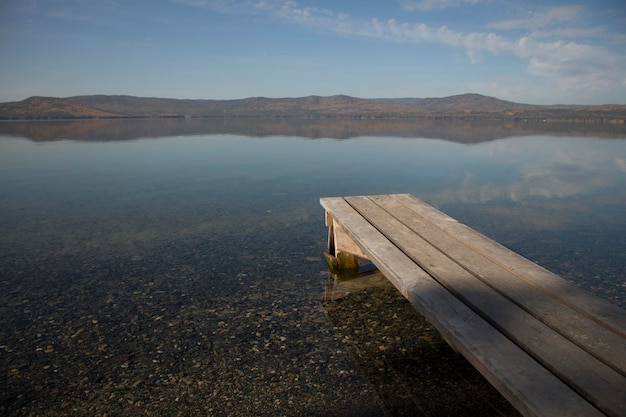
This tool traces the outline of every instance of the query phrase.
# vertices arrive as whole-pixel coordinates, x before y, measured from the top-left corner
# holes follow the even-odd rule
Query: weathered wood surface
[[[410,195],[384,195],[321,199],[330,228],[338,227],[385,275],[440,332],[449,343],[464,356],[523,414],[532,416],[593,415],[626,416],[626,311],[589,294]],[[329,249],[338,252],[329,233]]]

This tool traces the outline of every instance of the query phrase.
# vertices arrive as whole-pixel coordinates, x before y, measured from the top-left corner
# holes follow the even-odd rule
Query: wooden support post
[[[359,259],[357,256],[344,252],[339,252],[336,257],[338,264],[338,270],[337,272],[339,276],[346,276],[355,275],[359,273]]]
[[[367,259],[359,247],[358,247],[340,224],[336,223],[330,214],[326,212],[326,224],[329,229],[327,251],[324,256],[331,272],[343,277],[358,274],[359,270],[359,258]]]

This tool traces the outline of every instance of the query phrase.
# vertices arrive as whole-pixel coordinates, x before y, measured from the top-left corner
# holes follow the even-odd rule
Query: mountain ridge
[[[254,97],[226,100],[204,99],[177,99],[123,95],[86,95],[63,98],[34,96],[19,102],[0,103],[0,120],[70,119],[75,118],[153,118],[158,117],[199,118],[263,117],[270,118],[441,118],[509,120],[513,119],[598,121],[624,123],[626,119],[626,105],[607,104],[603,105],[536,105],[512,102],[474,93],[466,93],[447,97],[380,99],[365,99],[345,95],[292,97],[284,98]]]
[[[121,117],[121,114],[114,113],[84,105],[80,103],[70,101],[66,99],[53,97],[33,96],[19,102],[7,103],[0,103],[0,119],[6,118],[11,119],[53,119],[76,118],[96,118]],[[7,112],[9,117],[3,117]]]

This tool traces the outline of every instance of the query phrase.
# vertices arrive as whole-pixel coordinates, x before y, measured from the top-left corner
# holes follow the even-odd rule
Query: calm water
[[[148,368],[154,352],[167,355],[166,340],[198,339],[197,346],[235,322],[249,323],[231,336],[244,343],[258,322],[245,322],[280,309],[288,318],[274,327],[286,339],[315,339],[326,324],[317,310],[327,277],[321,255],[327,238],[319,197],[384,193],[411,193],[599,296],[626,305],[626,130],[618,125],[589,131],[577,126],[542,126],[394,121],[364,122],[210,121],[172,121],[124,121],[3,123],[0,128],[0,302],[3,368],[23,390],[32,390],[33,399],[51,383],[64,393],[67,378],[118,381],[85,359],[83,368],[63,375],[62,366],[82,361],[66,349],[76,340],[84,340],[85,354],[93,359],[100,350],[128,373],[129,357]],[[58,352],[60,357],[44,366],[59,368],[39,387],[17,377],[34,368],[33,352]],[[274,354],[296,358],[311,347],[296,343]],[[211,339],[211,350],[216,353],[231,337]],[[349,382],[339,379],[329,392]],[[19,404],[9,393],[3,401]]]

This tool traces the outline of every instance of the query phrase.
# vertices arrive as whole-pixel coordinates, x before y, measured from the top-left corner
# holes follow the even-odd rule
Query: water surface
[[[411,193],[591,292],[623,306],[626,301],[626,218],[626,134],[620,126],[602,127],[419,121],[290,121],[133,120],[118,121],[2,123],[0,127],[0,305],[2,370],[7,376],[2,412],[47,415],[120,412],[131,403],[137,414],[177,415],[194,411],[221,415],[324,414],[331,407],[338,415],[348,409],[363,415],[379,413],[369,382],[356,369],[320,305],[327,274],[321,255],[327,239],[319,197],[385,193]]]

